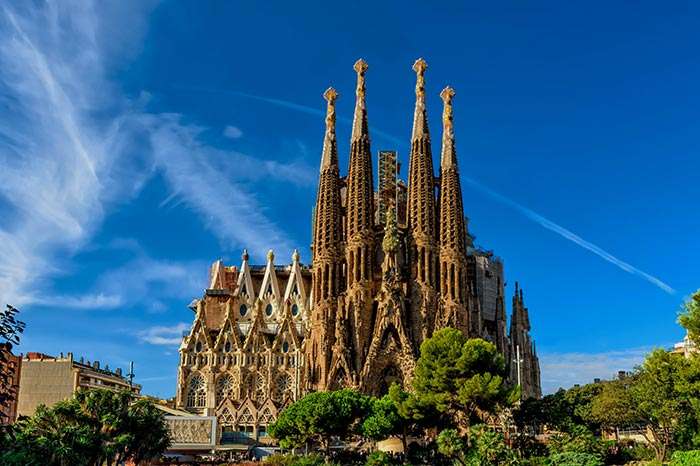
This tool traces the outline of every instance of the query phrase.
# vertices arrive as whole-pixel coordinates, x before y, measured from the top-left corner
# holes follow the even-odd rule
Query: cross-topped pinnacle
[[[424,75],[427,68],[427,63],[421,57],[414,62],[413,69],[416,72],[417,78],[415,91],[417,96],[422,98],[425,94],[424,82]]]
[[[359,74],[364,74],[364,72],[368,69],[368,65],[366,61],[364,59],[360,58],[355,63],[353,67],[355,71]]]
[[[327,109],[325,121],[325,132],[321,163],[321,171],[332,166],[337,166],[337,157],[335,143],[335,124],[336,120],[335,109],[335,102],[338,96],[338,93],[334,88],[330,87],[324,92],[323,96],[327,103]]]
[[[442,99],[445,105],[451,105],[452,98],[453,98],[456,93],[455,93],[454,89],[449,86],[447,86],[441,91],[440,96]]]
[[[333,87],[329,87],[324,93],[323,96],[325,100],[329,103],[329,107],[332,103],[333,105],[338,96],[338,93]]]
[[[413,69],[418,75],[423,75],[428,66],[426,61],[422,58],[419,58],[414,62]]]

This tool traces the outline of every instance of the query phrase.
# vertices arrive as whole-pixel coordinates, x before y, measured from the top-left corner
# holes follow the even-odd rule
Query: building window
[[[286,341],[284,341],[282,345],[282,350],[285,354],[286,353],[289,351],[289,343]]]
[[[297,304],[293,304],[291,308],[292,315],[295,317],[299,314],[299,308]]]
[[[224,351],[228,353],[229,352],[231,351],[231,343],[227,341],[224,346]]]
[[[205,383],[203,377],[197,374],[191,377],[188,385],[187,398],[187,407],[197,408],[205,406],[206,394]]]
[[[224,374],[217,380],[216,389],[216,401],[217,405],[221,403],[224,399],[229,398],[233,398],[235,395],[236,384],[234,378],[229,374]]]
[[[274,396],[277,401],[281,401],[288,392],[291,392],[293,386],[292,377],[286,374],[277,377],[275,381],[275,387]]]
[[[245,304],[241,304],[239,308],[239,312],[241,316],[245,316],[247,313],[247,307]]]
[[[202,350],[202,343],[198,341],[196,344],[195,349],[197,353],[201,352]]]
[[[273,308],[272,304],[267,304],[267,305],[265,309],[265,313],[268,317],[272,315],[273,313]]]

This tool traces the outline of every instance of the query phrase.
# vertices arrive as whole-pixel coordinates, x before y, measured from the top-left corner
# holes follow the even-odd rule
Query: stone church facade
[[[415,104],[407,184],[399,180],[395,152],[380,151],[378,190],[375,186],[365,94],[366,62],[356,61],[357,84],[347,177],[340,174],[335,127],[337,92],[330,87],[324,94],[327,106],[317,197],[314,211],[311,266],[301,265],[299,253],[295,251],[288,266],[276,266],[273,251],[268,252],[266,266],[251,266],[246,252],[239,267],[213,263],[209,285],[202,298],[193,302],[194,324],[181,343],[176,403],[178,408],[217,418],[221,443],[236,442],[246,438],[263,439],[267,427],[284,407],[309,391],[352,387],[367,393],[381,394],[394,382],[409,385],[421,343],[439,328],[456,327],[469,336],[491,340],[504,355],[511,371],[510,383],[521,383],[523,397],[541,397],[539,365],[522,290],[516,286],[509,332],[507,328],[503,263],[490,252],[474,247],[465,217],[453,125],[453,90],[447,86],[440,95],[443,101],[442,134],[439,172],[435,174],[425,100],[425,61],[418,59],[413,68],[416,74]]]

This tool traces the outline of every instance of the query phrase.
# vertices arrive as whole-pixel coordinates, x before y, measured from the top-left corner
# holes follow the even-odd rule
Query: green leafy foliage
[[[317,454],[301,455],[285,454],[287,455],[279,454],[266,457],[263,463],[269,466],[340,466],[339,464],[326,461],[323,456]]]
[[[16,385],[12,383],[12,374],[11,369],[8,363],[13,346],[19,343],[20,336],[23,332],[25,327],[25,323],[17,319],[18,310],[8,304],[5,310],[0,310],[0,408],[6,408],[10,400],[16,396]],[[3,421],[2,417],[3,409],[0,409],[0,421]]]
[[[11,466],[17,465],[72,466],[112,465],[130,459],[137,464],[160,456],[169,444],[169,434],[160,411],[148,400],[135,401],[130,393],[105,390],[80,391],[73,399],[62,401],[50,408],[41,405],[32,417],[20,419],[5,435],[0,450],[0,464]]]
[[[482,425],[475,425],[470,430],[471,445],[469,446],[456,429],[445,429],[437,436],[437,444],[439,453],[459,464],[466,466],[479,466],[483,465],[504,466],[516,466],[521,464],[514,451],[505,444],[502,434],[489,429]]]
[[[413,385],[418,402],[427,406],[434,406],[438,412],[446,414],[462,432],[467,433],[473,420],[482,418],[504,406],[512,404],[517,396],[517,390],[507,386],[504,379],[506,375],[504,359],[493,344],[480,339],[469,339],[461,332],[452,328],[445,328],[436,332],[421,345],[421,355],[417,362]]]
[[[570,453],[585,453],[596,457],[601,460],[605,457],[605,446],[600,439],[584,426],[580,425],[576,425],[571,428],[569,432],[562,432],[551,437],[547,446],[551,454]]]
[[[270,435],[280,441],[280,445],[284,448],[294,448],[305,444],[310,441],[316,441],[322,444],[327,450],[330,446],[330,441],[332,436],[345,437],[358,429],[358,424],[370,410],[370,398],[350,389],[331,392],[319,392],[311,393],[286,408],[269,428]]]
[[[590,418],[595,420],[603,427],[611,430],[639,423],[640,419],[636,411],[631,389],[636,378],[632,377],[627,377],[623,379],[601,383],[602,388],[596,397],[592,400],[590,414]]]
[[[695,466],[700,465],[700,450],[692,450],[690,451],[677,451],[672,454],[669,466]]]
[[[603,466],[604,464],[602,460],[598,457],[589,453],[573,452],[565,452],[551,455],[546,463],[549,466]]]
[[[365,466],[400,466],[402,462],[400,462],[390,455],[385,452],[381,451],[375,451],[370,454],[365,462]]]
[[[679,316],[678,321],[686,330],[690,339],[700,348],[700,290],[698,290],[684,303],[682,312]]]

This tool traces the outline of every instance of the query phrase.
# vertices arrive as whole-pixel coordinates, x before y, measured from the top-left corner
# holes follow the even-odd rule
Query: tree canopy
[[[514,402],[518,395],[517,387],[509,387],[505,382],[506,372],[504,359],[493,344],[480,339],[470,339],[457,329],[445,328],[436,332],[421,345],[421,354],[416,366],[413,387],[418,401],[426,405],[433,405],[436,410],[449,416],[462,433],[468,435],[469,427],[475,419],[483,419],[485,415]]]
[[[679,316],[678,321],[686,330],[691,341],[695,343],[696,346],[700,347],[700,290],[697,290],[683,305],[683,311]]]
[[[294,448],[305,444],[310,441],[318,441],[327,450],[330,446],[330,441],[333,436],[344,437],[349,433],[357,430],[359,421],[370,411],[370,398],[350,389],[338,390],[340,391],[310,393],[284,410],[276,421],[269,428],[270,435],[279,440],[281,445],[285,448]]]
[[[101,389],[93,389],[78,392],[74,398],[62,401],[49,408],[41,405],[32,417],[20,418],[0,441],[0,464],[11,466],[82,466],[113,465],[131,459],[137,465],[146,460],[159,457],[169,445],[169,434],[161,413],[150,400],[142,399],[136,400],[130,392],[117,392]]]

